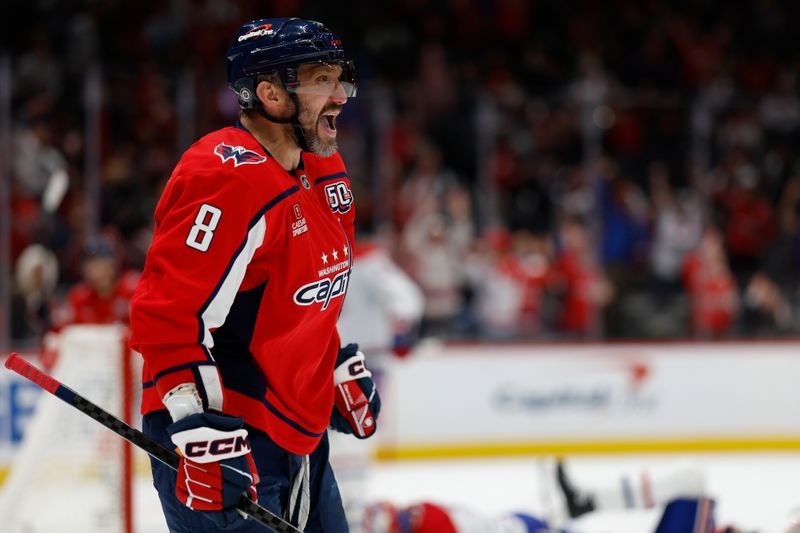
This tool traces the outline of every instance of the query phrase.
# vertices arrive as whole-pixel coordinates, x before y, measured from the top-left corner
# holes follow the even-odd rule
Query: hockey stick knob
[[[38,385],[52,394],[56,394],[57,389],[60,387],[60,383],[29,363],[23,358],[16,353],[12,353],[7,359],[5,363],[6,368],[10,369]]]

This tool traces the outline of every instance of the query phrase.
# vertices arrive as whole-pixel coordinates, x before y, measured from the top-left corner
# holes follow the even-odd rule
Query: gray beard
[[[339,149],[335,138],[329,143],[324,143],[317,133],[318,122],[321,117],[317,116],[311,127],[307,128],[302,125],[304,121],[304,115],[307,115],[307,110],[301,107],[298,119],[309,151],[314,154],[324,158],[332,155]],[[298,145],[302,147],[302,143],[297,138],[297,132],[293,127],[292,130]]]
[[[319,137],[314,129],[303,128],[304,135],[309,151],[314,154],[324,158],[332,155],[337,151],[338,147],[337,143],[335,139],[329,143],[324,143]]]
[[[328,157],[334,154],[338,150],[337,142],[334,140],[327,144],[323,143],[315,133],[311,137],[306,132],[306,138],[309,149],[312,153],[324,158]]]

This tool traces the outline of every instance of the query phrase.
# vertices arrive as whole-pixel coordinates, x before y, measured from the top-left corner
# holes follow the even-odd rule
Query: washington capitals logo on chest
[[[350,245],[344,242],[341,247],[326,248],[317,258],[321,267],[317,273],[318,279],[299,287],[294,294],[294,301],[297,305],[306,307],[321,303],[321,312],[328,308],[332,300],[344,296],[347,290],[350,273]]]
[[[248,150],[241,146],[231,146],[220,142],[214,149],[214,153],[219,156],[223,164],[232,159],[235,167],[246,164],[260,164],[266,161],[266,157],[252,150]]]
[[[353,196],[346,182],[342,181],[325,186],[325,193],[329,206],[334,212],[341,213],[345,213],[349,211],[353,202]]]

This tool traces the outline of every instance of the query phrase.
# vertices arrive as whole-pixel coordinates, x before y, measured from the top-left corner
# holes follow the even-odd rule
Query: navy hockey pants
[[[290,492],[290,483],[301,466],[302,457],[290,453],[278,446],[266,433],[247,426],[254,460],[258,469],[260,481],[257,487],[258,503],[284,519]],[[317,448],[310,456],[310,513],[304,532],[309,533],[345,533],[349,531],[337,483],[328,460],[329,452],[327,433],[322,438]],[[176,472],[151,457],[151,463],[154,485],[157,490],[170,533],[213,533],[219,531],[213,522],[198,512],[183,505],[175,496]],[[166,409],[146,414],[143,420],[143,432],[169,449],[175,449],[165,428],[172,422]],[[224,530],[233,533],[265,533],[271,530],[253,520],[246,520],[239,528]]]

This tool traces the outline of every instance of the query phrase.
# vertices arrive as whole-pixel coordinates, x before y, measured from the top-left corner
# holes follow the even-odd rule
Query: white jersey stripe
[[[249,230],[246,241],[216,293],[203,312],[201,318],[204,336],[203,343],[209,349],[213,347],[213,338],[210,332],[223,324],[228,314],[245,275],[247,266],[252,259],[257,250],[263,243],[267,225],[263,215],[253,227]]]

